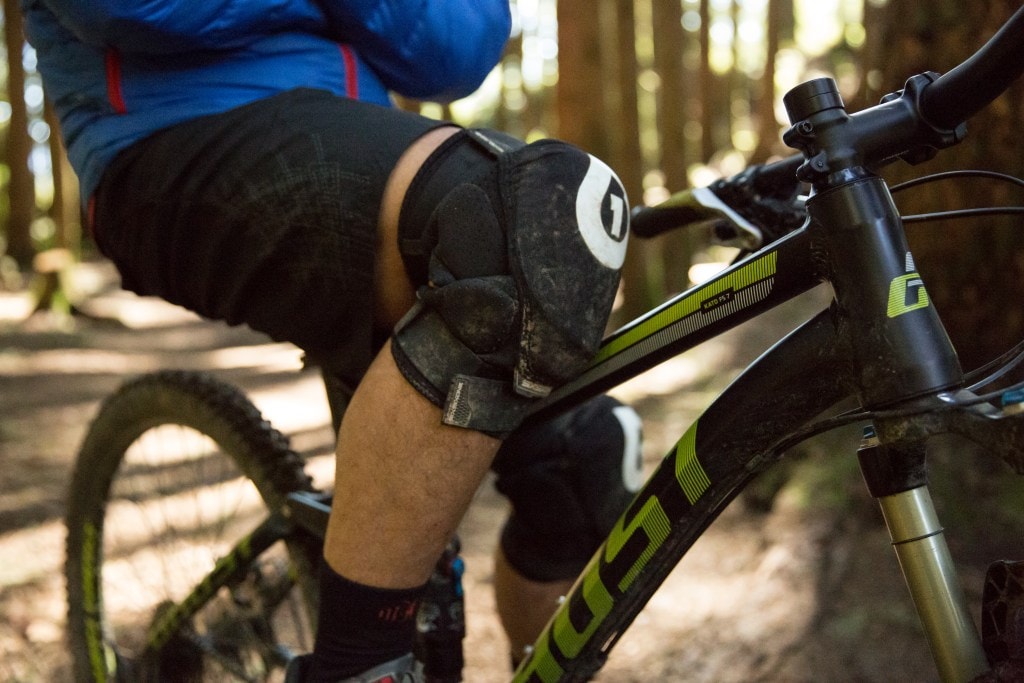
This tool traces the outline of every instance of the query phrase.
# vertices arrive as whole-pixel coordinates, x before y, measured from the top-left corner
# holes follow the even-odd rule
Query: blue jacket
[[[389,104],[388,91],[415,98],[449,100],[468,94],[477,88],[499,59],[510,30],[509,0],[146,0],[22,0],[29,42],[35,47],[46,90],[59,116],[69,158],[81,180],[83,196],[90,197],[107,165],[120,150],[153,132],[188,119],[225,110],[295,87],[311,87],[382,104]]]

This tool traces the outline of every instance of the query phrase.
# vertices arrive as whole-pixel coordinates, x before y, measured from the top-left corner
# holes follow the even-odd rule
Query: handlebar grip
[[[704,220],[708,218],[707,212],[689,203],[677,204],[673,201],[686,193],[680,193],[664,203],[654,206],[638,206],[633,208],[631,216],[631,232],[640,238],[649,238],[671,230]]]
[[[1024,71],[1024,7],[1021,7],[988,42],[970,57],[928,86],[921,94],[921,112],[927,122],[941,129],[952,130],[983,108],[1008,88]]]

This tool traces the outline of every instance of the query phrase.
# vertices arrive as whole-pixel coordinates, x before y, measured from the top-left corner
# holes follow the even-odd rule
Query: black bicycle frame
[[[814,181],[815,193],[807,200],[808,223],[798,231],[727,269],[711,282],[689,290],[608,338],[583,376],[551,396],[536,412],[542,416],[606,389],[828,280],[835,294],[832,305],[779,342],[743,372],[684,434],[637,496],[588,565],[514,677],[517,682],[585,680],[598,671],[623,630],[697,538],[749,481],[780,456],[779,443],[829,408],[852,395],[868,410],[900,403],[956,386],[963,377],[952,346],[930,301],[907,245],[902,223],[884,182],[856,163],[861,159],[830,157],[824,165],[816,147],[804,150],[809,163],[804,176]],[[857,144],[841,136],[883,135],[860,119],[843,128],[851,119],[832,100],[804,114],[812,121],[801,128],[807,148],[821,143],[826,151]],[[901,103],[881,110],[886,125],[917,112]],[[896,490],[916,482],[889,482]],[[830,125],[833,136],[815,136]],[[880,425],[883,439],[897,440]],[[573,675],[565,678],[571,661]]]
[[[595,358],[579,377],[557,389],[531,412],[529,419],[541,419],[560,412],[642,373],[669,358],[684,352],[813,288],[822,281],[812,257],[809,237],[805,227],[773,243],[767,248],[729,267],[707,282],[675,297],[614,333],[604,340]]]
[[[853,396],[863,408],[881,408],[956,386],[962,378],[955,352],[928,297],[907,246],[902,223],[883,181],[863,169],[827,176],[807,202],[808,222],[801,228],[724,270],[711,280],[677,296],[608,337],[587,369],[576,379],[553,392],[530,413],[531,420],[557,414],[827,282],[835,294],[831,305],[774,345],[737,377],[677,442],[617,522],[514,677],[514,681],[564,681],[571,662],[574,680],[586,680],[599,670],[619,636],[690,547],[742,489],[781,456],[784,441],[833,406]],[[320,534],[329,508],[319,501],[297,493],[290,502],[297,525]],[[888,423],[877,424],[885,438]]]

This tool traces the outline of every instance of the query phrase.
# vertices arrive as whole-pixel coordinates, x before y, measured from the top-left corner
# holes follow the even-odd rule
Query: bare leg
[[[396,367],[387,346],[375,360],[352,399],[339,434],[334,506],[325,543],[325,558],[333,570],[351,580],[382,588],[407,588],[423,584],[457,526],[500,445],[497,440],[477,432],[442,425],[439,410],[410,386]],[[397,246],[398,217],[406,189],[426,157],[457,129],[439,128],[422,137],[404,154],[389,179],[382,204],[375,278],[377,324],[384,328],[391,328],[414,302],[414,291],[407,278]],[[529,581],[509,567],[498,552],[495,583],[498,608],[516,656],[534,640],[571,582],[548,584]]]
[[[510,642],[510,652],[516,664],[524,657],[526,648],[533,644],[559,604],[560,598],[566,595],[572,584],[571,580],[547,582],[533,581],[520,574],[510,566],[499,546],[495,554],[495,567],[494,586],[497,608],[503,627]]]
[[[410,588],[424,583],[463,515],[479,483],[487,471],[500,442],[482,433],[441,425],[440,410],[411,387],[397,369],[387,347],[374,362],[349,405],[340,432],[337,456],[336,498],[326,537],[325,556],[332,569],[353,581],[384,588]]]
[[[394,363],[389,347],[385,347],[375,360],[349,404],[339,435],[336,464],[335,506],[329,522],[324,555],[333,570],[353,581],[382,588],[409,588],[423,584],[462,517],[476,489],[488,469],[500,442],[478,432],[445,426],[441,422],[441,411],[408,384]],[[379,324],[391,326],[413,302],[413,290],[405,275],[396,242],[398,216],[405,190],[425,158],[456,129],[440,128],[422,137],[403,155],[388,182],[382,206],[376,280],[378,294],[376,304]]]

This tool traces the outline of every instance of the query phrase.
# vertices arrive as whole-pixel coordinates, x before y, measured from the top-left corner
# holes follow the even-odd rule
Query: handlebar
[[[820,78],[798,85],[786,94],[784,101],[792,126],[782,135],[785,143],[802,151],[807,161],[798,170],[798,177],[812,183],[817,191],[840,185],[861,174],[898,159],[916,163],[929,159],[938,151],[961,142],[966,132],[965,119],[986,106],[1024,72],[1024,8],[1020,8],[985,45],[945,76],[930,72],[910,77],[902,91],[888,95],[877,105],[851,115],[847,113],[835,81],[830,78]]]
[[[690,191],[684,191],[674,194],[663,203],[653,206],[635,206],[632,210],[630,224],[631,234],[643,238],[650,238],[683,226],[699,223],[713,218],[704,207],[694,200]]]
[[[953,129],[986,106],[1008,88],[1024,71],[1024,7],[1021,7],[990,40],[969,58],[939,78],[923,90],[921,97],[921,114],[931,125],[944,129]]]

